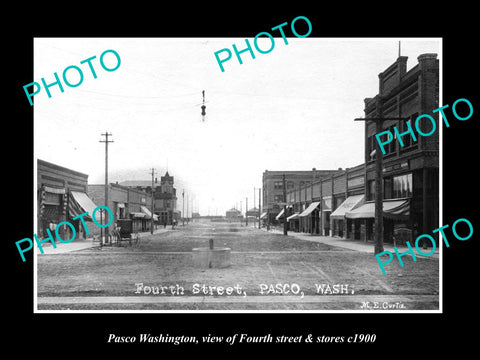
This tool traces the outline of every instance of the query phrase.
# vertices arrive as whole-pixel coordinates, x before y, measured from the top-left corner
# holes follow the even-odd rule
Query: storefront
[[[304,219],[306,231],[313,234],[318,234],[319,230],[318,223],[319,225],[319,215],[318,206],[320,205],[320,201],[316,201],[318,202],[312,202],[303,212],[299,214],[299,217]]]
[[[389,243],[394,243],[394,236],[397,235],[394,230],[410,228],[409,220],[410,214],[410,199],[396,199],[394,200],[383,200],[383,207],[384,229],[384,242]],[[368,202],[352,210],[345,213],[345,217],[353,222],[355,227],[360,228],[354,230],[354,238],[358,238],[355,235],[359,235],[360,239],[365,241],[369,240],[373,240],[374,236],[375,202]]]
[[[337,207],[334,212],[331,213],[330,218],[334,224],[333,227],[338,236],[345,238],[350,238],[355,239],[355,227],[357,227],[357,235],[359,240],[359,223],[355,224],[355,220],[350,220],[345,217],[346,213],[351,211],[356,208],[362,205],[364,200],[364,195],[354,195],[350,196]]]
[[[86,234],[81,219],[72,220],[73,218],[85,213],[89,213],[82,217],[90,231],[91,227],[92,229],[93,215],[94,211],[98,206],[90,199],[86,193],[75,191],[70,191],[68,205],[69,222],[73,224],[78,235],[80,237],[86,238]],[[101,208],[95,212],[95,221],[99,224],[106,224],[111,221],[110,216],[105,209]]]
[[[83,227],[79,223],[80,220],[73,220],[72,218],[79,214],[86,212],[72,213],[71,208],[75,202],[74,194],[79,193],[83,193],[86,197],[88,179],[88,175],[42,160],[37,158],[37,234],[42,237],[47,237],[46,229],[54,230],[61,222],[70,222],[75,226],[77,238],[86,236]],[[68,225],[64,225],[57,229],[57,231],[62,239],[68,239],[72,238],[71,229]]]
[[[299,232],[300,231],[299,226],[299,212],[295,212],[294,214],[287,217],[287,221],[289,224],[289,229],[295,232]]]
[[[332,211],[332,196],[324,196],[322,199],[322,205],[321,209],[322,211],[321,215],[321,219],[323,234],[325,236],[329,236],[331,235],[330,230],[330,215]]]
[[[142,232],[147,231],[147,225],[146,214],[142,212],[130,212],[130,217],[132,220],[132,228],[133,232]]]
[[[39,191],[39,210],[38,217],[39,221],[38,226],[40,230],[39,234],[43,237],[47,237],[46,228],[52,230],[61,222],[66,221],[67,217],[67,209],[68,197],[65,188],[59,188],[43,185]],[[63,238],[65,228],[60,228],[59,232]]]

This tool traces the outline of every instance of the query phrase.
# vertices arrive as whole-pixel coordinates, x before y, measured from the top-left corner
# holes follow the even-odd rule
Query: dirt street
[[[408,256],[402,257],[405,264],[403,268],[396,262],[391,263],[386,275],[382,275],[374,255],[366,253],[267,232],[237,224],[203,221],[190,224],[165,233],[143,236],[137,247],[99,247],[66,253],[38,255],[38,310],[227,310],[382,310],[437,310],[439,306],[439,259],[419,259],[415,262]],[[198,247],[208,247],[208,239],[214,239],[214,247],[227,247],[231,249],[231,266],[223,269],[209,268],[200,269],[193,266],[192,249]]]

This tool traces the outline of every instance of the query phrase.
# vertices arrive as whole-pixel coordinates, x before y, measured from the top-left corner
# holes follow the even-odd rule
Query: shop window
[[[393,177],[393,198],[402,198],[411,197],[413,192],[413,188],[412,173]]]

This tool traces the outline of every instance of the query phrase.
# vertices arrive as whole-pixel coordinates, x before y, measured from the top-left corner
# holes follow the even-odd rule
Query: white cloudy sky
[[[363,99],[378,94],[378,74],[395,61],[398,55],[398,38],[358,39],[288,38],[288,45],[276,37],[275,48],[268,54],[257,54],[253,60],[248,53],[241,54],[245,64],[240,65],[235,57],[224,63],[225,72],[221,72],[213,52],[236,45],[240,50],[245,43],[245,38],[36,38],[34,42],[34,81],[39,82],[43,76],[48,84],[54,81],[53,72],[60,76],[68,65],[77,65],[84,70],[84,82],[76,88],[65,87],[63,94],[56,86],[51,88],[52,98],[48,98],[44,89],[34,98],[35,144],[35,157],[88,174],[90,184],[104,183],[104,144],[99,142],[101,133],[112,132],[114,143],[109,146],[109,181],[150,179],[149,169],[154,167],[162,176],[168,166],[169,173],[175,177],[181,210],[181,188],[185,189],[201,213],[220,214],[249,197],[249,208],[253,203],[253,187],[260,187],[263,170],[286,170],[331,169],[350,167],[363,163],[363,123],[352,120],[363,115]],[[438,53],[441,60],[441,42],[437,39],[402,39],[402,55],[409,57],[407,65],[409,69],[417,63],[417,56],[424,53]],[[100,67],[99,55],[108,48],[118,52],[122,62],[117,71],[107,72]],[[93,79],[87,64],[79,65],[81,61],[94,55],[98,56],[93,62],[98,78]],[[201,118],[202,89],[206,91],[207,118],[203,123]],[[68,73],[71,82],[75,82],[73,71]],[[267,49],[270,43],[260,43],[261,48]]]

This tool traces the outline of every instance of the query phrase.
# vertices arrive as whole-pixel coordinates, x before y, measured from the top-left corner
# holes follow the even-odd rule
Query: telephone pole
[[[185,224],[185,210],[184,193],[184,188],[182,191],[182,226],[186,225]]]
[[[380,148],[378,141],[375,141],[375,215],[375,236],[374,255],[384,251],[383,230],[383,172],[382,174],[383,166],[383,154]],[[353,121],[373,121],[375,124],[375,133],[378,134],[382,131],[382,122],[389,120],[408,120],[408,118],[396,117],[383,117],[383,98],[378,94],[376,101],[376,118],[357,118]]]
[[[245,225],[247,228],[248,224],[248,197],[246,197],[246,215],[245,217],[246,225]]]
[[[254,205],[253,209],[255,209],[256,205],[256,190],[255,186],[253,190],[254,194]],[[256,218],[254,221],[253,227],[255,228],[256,224]]]
[[[151,229],[151,234],[153,234],[154,222],[154,192],[155,194],[154,185],[154,175],[155,169],[153,168],[151,168],[152,181],[151,192]]]
[[[109,143],[113,143],[113,140],[109,140],[108,137],[113,135],[107,131],[101,135],[105,137],[105,140],[101,140],[98,142],[105,143],[105,200],[105,206],[108,207],[108,145]],[[108,227],[106,227],[105,230],[105,242],[108,234]],[[103,244],[103,240],[101,236],[100,245],[101,247]]]
[[[258,229],[262,228],[261,227],[261,218],[260,220],[261,212],[261,188],[258,188],[259,207],[258,210]]]

